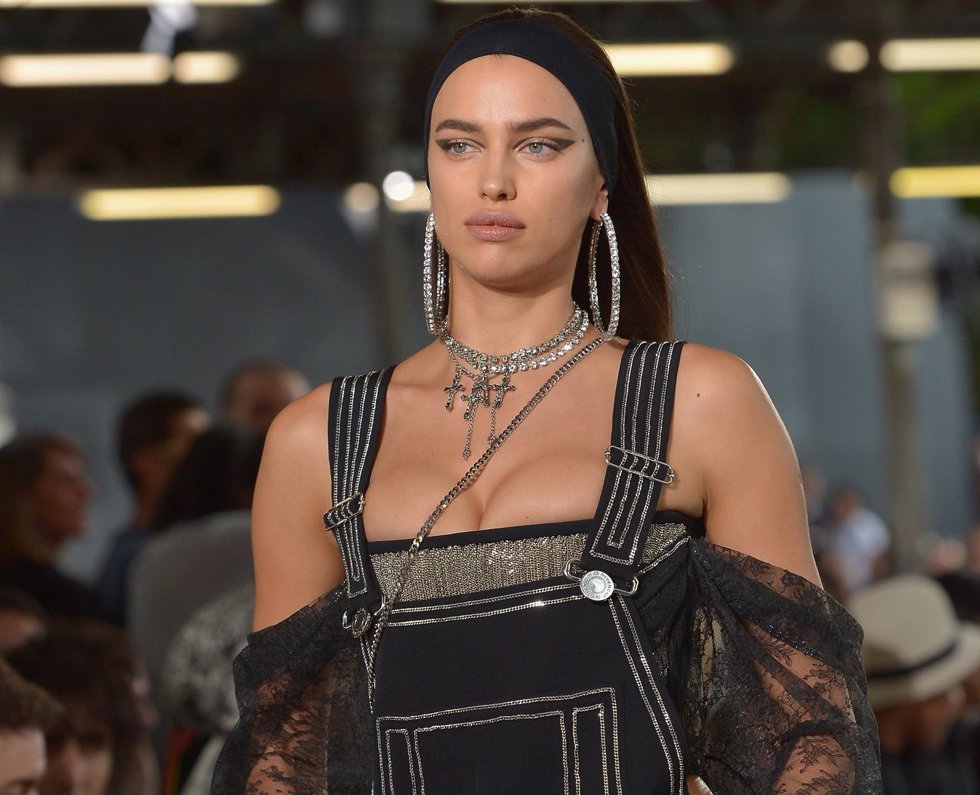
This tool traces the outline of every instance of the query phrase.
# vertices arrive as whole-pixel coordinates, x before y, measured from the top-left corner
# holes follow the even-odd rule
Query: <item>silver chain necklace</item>
[[[374,665],[381,637],[388,622],[392,610],[402,592],[423,541],[438,520],[453,501],[476,481],[492,457],[530,413],[562,378],[577,364],[606,341],[606,337],[598,337],[581,349],[557,369],[531,398],[499,436],[495,436],[485,451],[437,505],[415,536],[409,548],[406,559],[393,588],[390,596],[383,598],[382,603],[376,614],[370,641],[365,644],[365,656],[368,678],[369,697],[372,701],[375,688]]]
[[[491,444],[496,437],[496,413],[507,393],[516,390],[510,382],[512,374],[544,367],[565,355],[583,340],[589,324],[588,314],[576,305],[570,318],[558,333],[548,341],[504,355],[489,355],[464,345],[451,336],[444,324],[439,336],[445,344],[454,366],[453,381],[444,390],[447,394],[445,409],[451,412],[457,397],[467,405],[462,418],[467,422],[467,432],[462,457],[467,461],[472,452],[472,435],[478,409],[483,406],[490,410],[490,430],[486,443]],[[462,382],[464,376],[473,382],[468,395]],[[501,381],[497,383],[490,382],[499,375]]]

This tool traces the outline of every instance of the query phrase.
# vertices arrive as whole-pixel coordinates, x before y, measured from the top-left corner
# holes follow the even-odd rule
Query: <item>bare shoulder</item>
[[[746,362],[728,351],[697,344],[685,344],[678,372],[674,425],[680,455],[698,475],[703,498],[705,523],[711,541],[767,561],[818,582],[809,541],[809,534],[796,454],[789,436],[760,378]]]
[[[343,574],[336,542],[323,528],[322,515],[330,505],[330,471],[328,457],[328,414],[331,386],[327,384],[294,401],[279,414],[268,432],[253,504],[253,550],[257,593],[254,625],[257,629],[277,623],[340,582]]]

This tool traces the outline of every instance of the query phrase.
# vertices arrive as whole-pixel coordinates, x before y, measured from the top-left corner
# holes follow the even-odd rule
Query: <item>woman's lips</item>
[[[465,223],[468,232],[478,239],[491,242],[499,242],[510,240],[523,234],[525,230],[525,225],[519,218],[508,213],[483,211],[473,214]]]

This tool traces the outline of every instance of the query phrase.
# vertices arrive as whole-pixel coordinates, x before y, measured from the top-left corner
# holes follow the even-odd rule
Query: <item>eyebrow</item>
[[[526,133],[549,127],[556,127],[572,132],[572,128],[560,120],[549,117],[543,117],[509,124],[509,129],[516,133]],[[471,122],[455,119],[446,119],[439,123],[435,131],[437,133],[445,129],[450,129],[470,133],[480,133],[483,129],[478,125]]]

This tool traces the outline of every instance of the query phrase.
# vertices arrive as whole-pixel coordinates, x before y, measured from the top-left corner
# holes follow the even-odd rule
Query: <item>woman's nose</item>
[[[488,151],[484,156],[482,161],[480,193],[481,197],[494,201],[504,201],[512,199],[517,195],[511,166],[506,153],[495,154]]]

